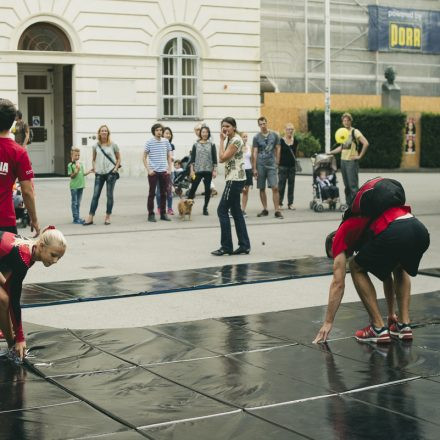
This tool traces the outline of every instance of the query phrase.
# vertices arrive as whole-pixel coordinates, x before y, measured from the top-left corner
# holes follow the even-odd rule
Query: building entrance
[[[66,164],[70,157],[69,151],[72,144],[72,115],[71,66],[51,65],[41,65],[37,64],[29,65],[22,64],[18,67],[19,95],[18,103],[24,119],[29,125],[31,133],[31,142],[28,147],[28,151],[32,164],[33,169],[36,174],[50,174],[65,175]]]

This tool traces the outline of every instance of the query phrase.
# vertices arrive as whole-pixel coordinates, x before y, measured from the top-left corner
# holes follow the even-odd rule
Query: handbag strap
[[[116,164],[112,158],[104,151],[100,144],[97,144],[101,151],[108,160],[114,165],[116,165]]]
[[[283,140],[288,148],[288,149],[292,156],[294,160],[295,161],[296,161],[296,157],[291,148],[292,147],[295,145],[295,140],[296,139],[292,138],[293,142],[292,145],[288,145],[284,138],[283,139]]]

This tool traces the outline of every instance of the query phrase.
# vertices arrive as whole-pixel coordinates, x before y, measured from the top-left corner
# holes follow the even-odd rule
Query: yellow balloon
[[[342,127],[338,129],[335,134],[335,139],[338,144],[344,144],[347,140],[350,134],[349,130],[343,127]]]

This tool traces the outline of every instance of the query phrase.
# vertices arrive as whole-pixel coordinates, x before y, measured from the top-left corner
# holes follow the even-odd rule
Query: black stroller
[[[175,173],[173,185],[175,189],[175,193],[181,198],[185,192],[185,196],[189,189],[191,183],[190,174],[190,156],[186,156],[181,159],[181,171]]]
[[[347,204],[341,204],[339,194],[339,190],[337,186],[337,179],[336,175],[337,167],[336,160],[333,155],[323,154],[318,154],[311,158],[313,171],[312,176],[312,186],[313,198],[310,204],[310,209],[312,209],[316,212],[323,212],[326,206],[330,210],[335,210],[337,209],[343,213],[347,208]],[[325,194],[323,198],[323,190],[317,181],[317,179],[324,170],[327,178],[330,182],[332,186],[331,198],[328,197],[329,193]]]

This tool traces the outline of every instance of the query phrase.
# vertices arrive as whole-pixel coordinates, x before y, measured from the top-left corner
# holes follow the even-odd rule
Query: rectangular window
[[[34,127],[41,127],[45,126],[44,97],[28,97],[27,100],[28,118],[28,122],[29,126]]]
[[[179,36],[168,42],[164,47],[161,60],[162,72],[162,117],[189,118],[193,118],[198,116],[198,90],[197,77],[198,71],[197,67],[198,59],[192,44],[186,39]]]
[[[48,86],[47,85],[47,75],[25,75],[24,78],[24,88],[27,90],[47,90]]]

